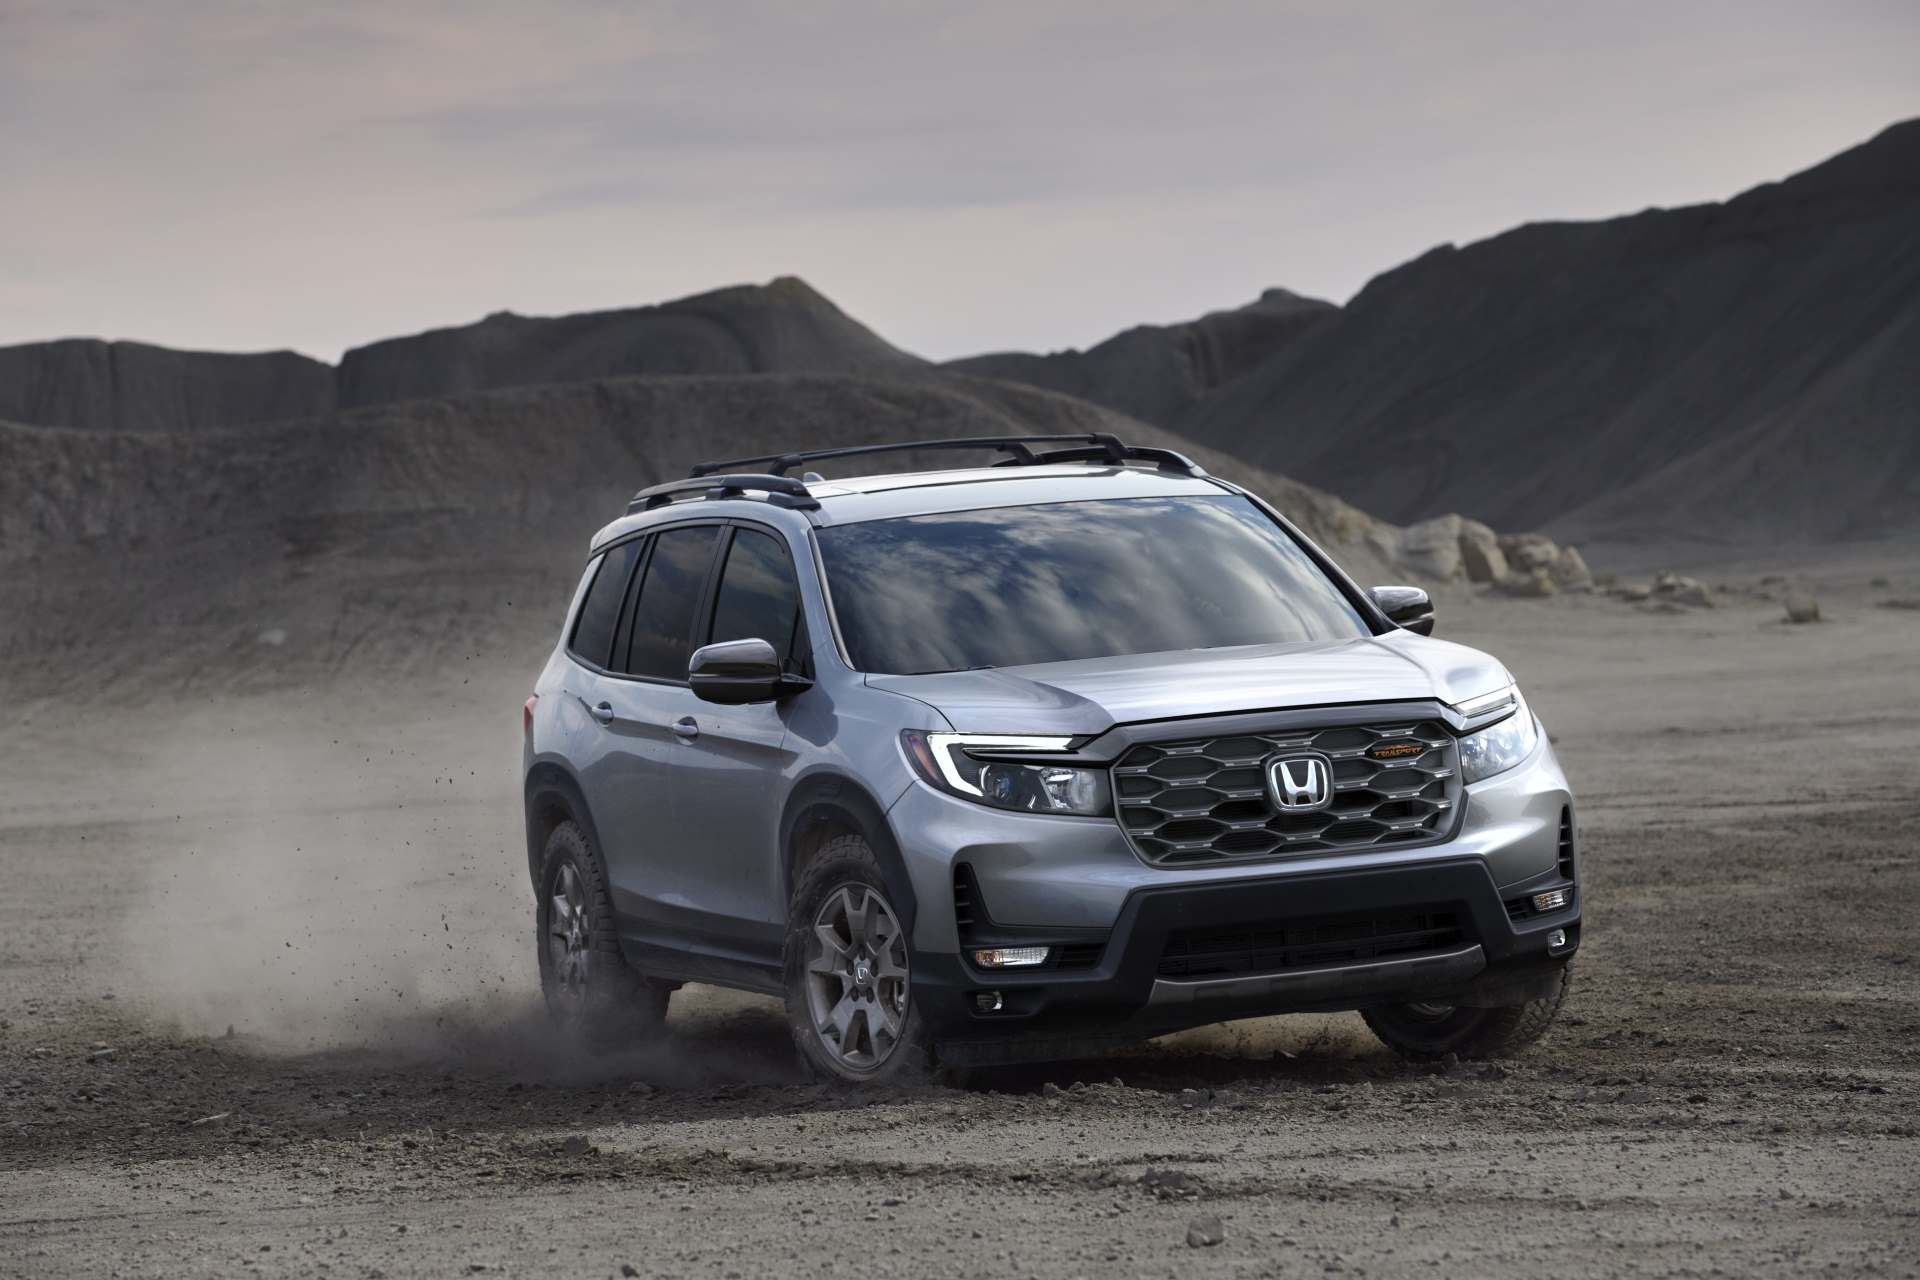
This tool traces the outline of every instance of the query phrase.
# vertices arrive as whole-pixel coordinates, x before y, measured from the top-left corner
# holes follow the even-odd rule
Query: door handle
[[[690,715],[676,721],[670,726],[672,733],[682,741],[691,741],[699,736],[699,728],[697,723]]]
[[[603,725],[610,725],[616,718],[614,710],[608,702],[601,702],[597,704],[588,704],[585,699],[580,699],[583,706],[594,720]]]

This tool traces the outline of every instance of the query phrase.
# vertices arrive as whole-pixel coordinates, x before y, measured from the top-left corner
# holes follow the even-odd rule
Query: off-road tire
[[[888,894],[878,861],[864,837],[851,834],[835,837],[820,847],[800,871],[790,899],[784,954],[785,1004],[788,1024],[802,1062],[815,1079],[842,1086],[927,1083],[934,1077],[935,1065],[929,1036],[913,996],[910,972],[906,982],[906,1004],[899,1035],[880,1064],[864,1071],[848,1065],[817,1029],[809,993],[809,965],[815,945],[815,924],[823,908],[844,889],[877,895],[899,925],[906,925]]]
[[[1391,1005],[1362,1010],[1362,1017],[1374,1034],[1399,1055],[1417,1061],[1438,1060],[1450,1053],[1462,1058],[1491,1058],[1515,1055],[1537,1041],[1551,1025],[1569,990],[1571,965],[1560,968],[1551,993],[1523,1004],[1491,1008],[1453,1008],[1440,1018],[1422,1013],[1418,1006]]]
[[[673,987],[644,978],[627,964],[620,950],[615,916],[603,864],[578,824],[566,820],[550,833],[542,854],[537,907],[536,945],[543,993],[550,1017],[562,1033],[597,1054],[638,1047],[662,1031]],[[571,976],[564,972],[569,966],[556,956],[556,928],[564,935],[567,924],[556,907],[561,885],[570,872],[570,888],[579,898],[585,947],[579,971]]]

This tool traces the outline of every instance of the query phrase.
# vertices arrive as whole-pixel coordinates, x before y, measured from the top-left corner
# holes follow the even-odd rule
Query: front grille
[[[1176,930],[1168,935],[1157,970],[1162,977],[1185,978],[1262,974],[1289,970],[1412,956],[1461,946],[1463,934],[1455,911],[1429,908],[1387,913],[1365,913],[1266,923],[1257,925]]]
[[[1563,807],[1560,818],[1558,844],[1557,848],[1559,873],[1563,879],[1572,882],[1575,878],[1575,840],[1573,823],[1570,808]]]
[[[1142,858],[1159,865],[1177,865],[1431,843],[1444,838],[1461,793],[1455,738],[1439,721],[1426,721],[1249,734],[1137,745],[1112,768],[1119,821]],[[1334,792],[1330,806],[1306,813],[1276,807],[1268,785],[1266,763],[1292,755],[1319,755],[1330,764]]]

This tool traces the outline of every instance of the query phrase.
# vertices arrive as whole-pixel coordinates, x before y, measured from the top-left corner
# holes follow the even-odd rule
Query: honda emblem
[[[1334,798],[1330,762],[1320,754],[1287,757],[1274,757],[1267,764],[1268,788],[1275,807],[1290,812],[1312,811],[1327,807]]]

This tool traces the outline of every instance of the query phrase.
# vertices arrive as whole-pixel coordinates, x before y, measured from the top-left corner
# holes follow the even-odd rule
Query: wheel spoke
[[[842,996],[827,1013],[819,1028],[822,1033],[832,1031],[843,1055],[849,1051],[849,1036],[853,1019],[858,1007],[850,993]]]
[[[883,1055],[878,1042],[880,1036],[885,1035],[889,1046],[898,1039],[899,1021],[891,1008],[887,999],[883,997],[865,1005],[868,1032],[873,1041],[876,1057]]]
[[[845,922],[848,936],[851,944],[857,947],[867,941],[867,921],[864,909],[855,903],[852,887],[840,891],[837,904]]]
[[[819,949],[819,956],[815,963],[808,966],[812,971],[826,973],[843,973],[849,969],[851,961],[851,947],[842,941],[833,926],[826,924],[816,924],[814,930]]]

